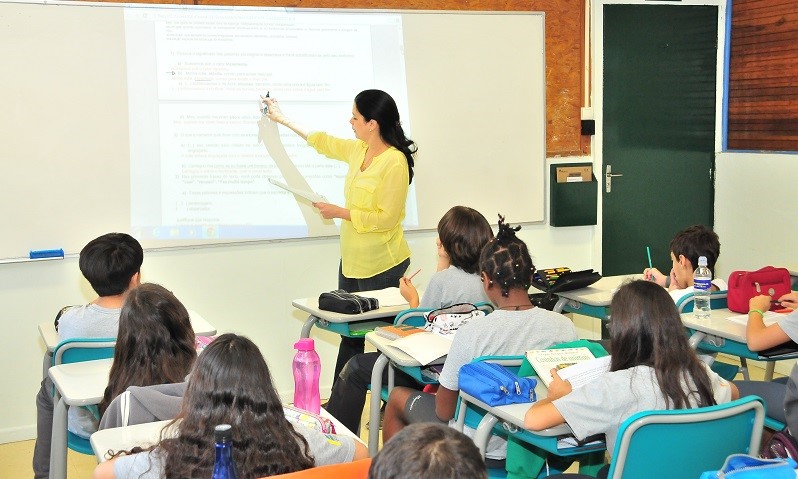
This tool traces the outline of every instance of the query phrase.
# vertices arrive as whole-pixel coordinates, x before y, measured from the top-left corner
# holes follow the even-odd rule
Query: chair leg
[[[764,378],[765,381],[771,381],[773,378],[776,363],[773,361],[767,361],[766,366]]]
[[[750,380],[749,371],[747,364],[747,359],[742,357],[740,357],[740,371],[743,375],[744,380],[746,380],[746,381]]]

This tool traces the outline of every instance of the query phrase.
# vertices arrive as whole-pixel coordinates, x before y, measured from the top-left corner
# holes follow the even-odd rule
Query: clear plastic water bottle
[[[214,467],[211,479],[236,479],[237,475],[232,454],[232,429],[230,425],[226,424],[216,425],[214,430],[215,448],[216,455]]]
[[[310,338],[301,338],[294,346],[296,352],[292,364],[292,369],[295,383],[294,402],[295,407],[317,414],[320,412],[320,399],[319,382],[321,370],[321,364],[320,359],[314,347],[314,340]]]
[[[694,281],[693,286],[694,302],[694,306],[693,310],[695,318],[700,319],[706,319],[710,317],[711,308],[710,307],[710,300],[712,273],[707,266],[707,258],[701,255],[698,260],[698,267],[695,269],[693,277]]]

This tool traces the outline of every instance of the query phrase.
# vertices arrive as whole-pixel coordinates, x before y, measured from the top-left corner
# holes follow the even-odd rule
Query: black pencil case
[[[358,314],[379,308],[379,303],[377,299],[364,297],[349,293],[344,290],[334,290],[334,291],[322,293],[319,297],[319,309],[329,311],[346,314]]]
[[[599,273],[591,269],[587,270],[560,272],[554,281],[550,281],[548,277],[544,279],[541,274],[537,273],[534,276],[532,286],[546,293],[555,294],[561,292],[584,288],[589,286],[598,281],[602,277]],[[559,271],[565,268],[558,268]]]

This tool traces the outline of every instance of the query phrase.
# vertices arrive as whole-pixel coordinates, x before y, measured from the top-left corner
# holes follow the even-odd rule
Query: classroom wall
[[[798,175],[798,154],[731,152],[716,155],[715,228],[721,242],[721,253],[716,268],[716,275],[727,279],[731,271],[757,269],[766,265],[786,267],[794,272],[798,270],[798,252],[795,247],[798,236],[798,221],[794,220],[798,203],[795,192]],[[788,375],[795,360],[777,362],[776,371]]]
[[[337,237],[269,243],[261,243],[154,252],[147,250],[142,270],[142,280],[160,283],[170,289],[189,308],[198,312],[221,332],[237,332],[250,336],[266,355],[278,389],[285,399],[291,400],[293,388],[290,366],[295,341],[306,317],[290,306],[293,299],[317,295],[336,286],[339,256]],[[79,272],[76,257],[62,260],[0,265],[0,304],[3,310],[3,340],[0,349],[0,363],[5,365],[0,377],[6,391],[0,411],[0,443],[35,438],[35,398],[41,377],[41,363],[44,350],[36,325],[44,321],[50,321],[63,305],[87,302],[96,297]],[[595,226],[555,228],[544,225],[525,225],[519,235],[528,243],[537,265],[544,267],[567,265],[574,269],[597,268],[591,261]],[[434,271],[436,263],[435,232],[427,231],[410,233],[408,237],[413,254],[411,269],[423,268],[415,282],[422,287]],[[314,329],[311,336],[316,338],[323,364],[322,389],[328,391],[332,380],[331,373],[338,345],[338,336]],[[554,161],[590,161],[589,158],[563,158]]]

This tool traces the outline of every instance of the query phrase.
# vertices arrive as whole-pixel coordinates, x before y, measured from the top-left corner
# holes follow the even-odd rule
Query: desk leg
[[[492,431],[498,420],[497,418],[489,413],[487,413],[480,422],[477,428],[473,438],[474,443],[478,446],[480,452],[483,459],[485,458],[486,450]]]
[[[319,319],[319,318],[313,315],[309,315],[308,318],[303,325],[300,336],[300,338],[309,338],[310,331],[315,324]]]
[[[568,299],[563,297],[559,297],[559,298],[555,305],[553,309],[554,312],[558,313],[562,313],[563,310],[566,304],[567,304],[569,300]]]
[[[373,367],[371,379],[371,395],[370,406],[368,447],[370,456],[373,457],[379,451],[379,433],[381,401],[382,377],[385,366],[388,364],[388,359],[384,354],[380,354]]]
[[[768,361],[766,364],[765,372],[764,377],[764,381],[771,381],[773,378],[776,361]]]
[[[51,479],[66,479],[67,451],[67,415],[68,407],[59,394],[54,398],[55,404],[53,415],[51,446],[49,477]]]

